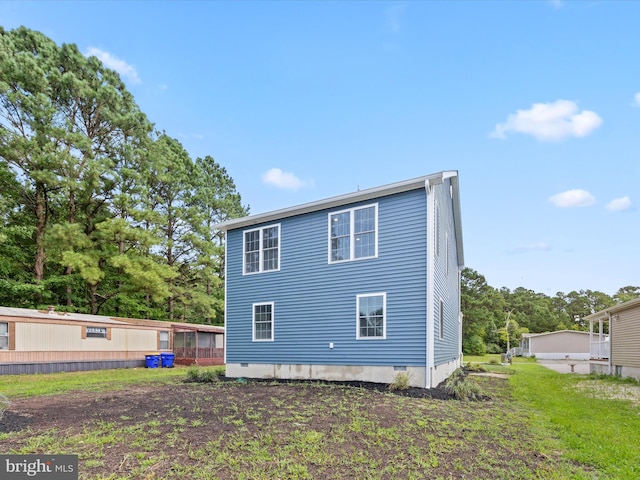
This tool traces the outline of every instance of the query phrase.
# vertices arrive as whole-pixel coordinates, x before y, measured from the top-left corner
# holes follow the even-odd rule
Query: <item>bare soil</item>
[[[331,460],[306,461],[307,476],[280,473],[277,478],[321,478],[325,479],[360,478],[420,478],[415,472],[429,472],[428,478],[541,478],[532,472],[547,471],[560,463],[560,454],[551,456],[541,453],[534,444],[520,444],[518,412],[504,413],[508,398],[505,378],[482,377],[482,389],[492,399],[479,402],[461,402],[454,400],[442,389],[409,389],[390,394],[386,385],[355,382],[339,388],[311,382],[241,381],[226,379],[207,384],[185,382],[180,384],[132,386],[116,391],[97,392],[77,391],[66,394],[13,400],[0,422],[0,432],[15,432],[0,438],[0,453],[15,453],[26,447],[28,453],[70,453],[79,455],[81,479],[240,478],[269,478],[269,469],[279,467],[292,460],[283,453],[309,447],[309,443],[291,446],[294,440],[305,434],[317,434],[326,439],[320,452]],[[263,442],[270,442],[261,451],[271,459],[264,459],[250,449]],[[374,447],[371,442],[376,434],[387,439]],[[191,476],[205,464],[208,473]],[[347,443],[335,443],[340,436],[348,438]],[[484,419],[499,418],[494,426]],[[363,431],[358,431],[358,422],[363,422]],[[369,463],[353,465],[364,458]],[[411,460],[411,450],[418,456]],[[394,438],[396,427],[400,433]]]

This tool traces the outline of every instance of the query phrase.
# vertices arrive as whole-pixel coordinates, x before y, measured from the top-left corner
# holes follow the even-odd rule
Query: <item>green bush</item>
[[[468,362],[465,367],[468,371],[475,372],[485,372],[488,370],[480,364],[478,363],[474,363]]]
[[[487,353],[492,354],[499,354],[503,352],[502,348],[498,345],[494,343],[490,343],[486,345],[486,349]]]
[[[463,339],[463,353],[467,355],[474,355],[481,356],[486,354],[486,347],[483,340],[481,336],[477,335],[473,335],[467,339]]]
[[[199,367],[195,366],[191,366],[187,371],[187,376],[189,380],[195,381],[199,381],[200,379],[200,371]]]
[[[409,388],[410,380],[410,372],[398,372],[395,376],[393,382],[389,386],[389,390],[392,391],[401,390],[405,390]]]
[[[206,383],[210,383],[216,380],[217,379],[217,375],[215,371],[211,370],[203,370],[201,373],[200,377],[200,381]]]
[[[446,381],[444,388],[447,393],[459,400],[479,400],[482,396],[481,390],[478,384],[468,379],[464,372],[460,369],[456,369]]]

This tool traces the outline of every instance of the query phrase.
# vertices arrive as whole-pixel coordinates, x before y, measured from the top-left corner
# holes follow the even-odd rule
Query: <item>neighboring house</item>
[[[590,373],[600,373],[634,378],[640,380],[640,297],[608,308],[585,317],[590,323],[591,349]]]
[[[522,334],[520,345],[520,355],[527,357],[534,356],[539,359],[557,359],[588,360],[590,357],[590,337],[588,332],[575,331],[569,330],[558,331],[536,334],[526,333]]]
[[[172,326],[174,334],[173,339],[173,348],[176,364],[187,365],[195,364],[203,366],[218,365],[224,364],[224,327],[209,326],[200,324],[178,323],[173,322]]]
[[[412,386],[433,388],[460,366],[461,348],[460,275],[463,261],[458,172],[442,172],[435,174],[284,209],[228,221],[215,226],[226,233],[226,274],[225,351],[226,375],[232,377],[364,381],[391,383],[399,372],[408,372]]]
[[[215,346],[222,347],[223,328],[201,325],[61,312],[56,312],[52,306],[46,311],[6,307],[0,307],[0,374],[45,373],[68,371],[137,367],[145,366],[145,354],[161,352],[168,353],[173,352],[174,336],[179,339],[187,332],[192,332],[195,337],[197,331],[201,339],[206,337],[209,347],[218,335]],[[203,349],[198,348],[186,351],[179,350],[181,357],[176,359],[176,363],[191,363],[208,364],[222,363],[223,348]],[[207,353],[214,358],[209,363],[203,358]],[[206,342],[202,340],[196,346]]]

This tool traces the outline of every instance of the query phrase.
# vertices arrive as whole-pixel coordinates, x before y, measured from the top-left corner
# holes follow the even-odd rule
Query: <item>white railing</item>
[[[604,341],[594,341],[590,342],[590,355],[592,359],[609,359],[610,353],[610,343],[609,339]]]

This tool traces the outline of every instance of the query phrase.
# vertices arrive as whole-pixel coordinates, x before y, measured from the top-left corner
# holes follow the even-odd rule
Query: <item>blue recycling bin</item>
[[[174,359],[175,355],[172,353],[162,353],[160,354],[161,360],[161,366],[164,368],[173,368],[174,364]]]
[[[147,368],[158,368],[159,366],[160,360],[160,356],[158,355],[148,354],[150,355],[145,355],[145,364]]]

